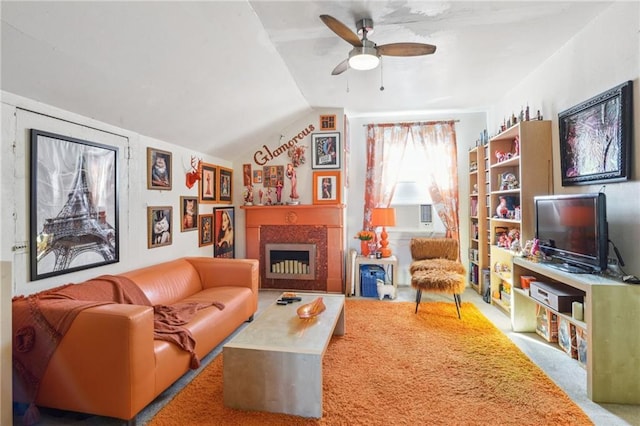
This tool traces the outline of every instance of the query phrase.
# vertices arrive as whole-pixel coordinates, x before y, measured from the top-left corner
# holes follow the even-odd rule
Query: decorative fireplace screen
[[[287,244],[265,244],[265,277],[275,279],[284,279],[311,280],[315,279],[315,272],[316,244],[298,244],[291,243]]]

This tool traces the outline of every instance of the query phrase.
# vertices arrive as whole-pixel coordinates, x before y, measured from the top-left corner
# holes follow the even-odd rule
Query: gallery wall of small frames
[[[271,150],[265,145],[253,157],[264,155],[262,166],[254,168],[249,164],[242,165],[243,203],[247,207],[254,204],[263,205],[299,204],[297,169],[307,162],[307,150],[310,150],[313,187],[312,204],[340,204],[342,183],[340,170],[343,152],[340,132],[336,132],[337,115],[320,115],[317,124],[310,123],[292,139]],[[215,257],[235,257],[235,238],[234,233],[235,213],[233,207],[216,207],[209,213],[199,213],[200,209],[206,204],[229,205],[233,204],[233,169],[206,162],[195,156],[190,157],[190,170],[185,173],[185,186],[190,189],[197,184],[197,196],[180,195],[177,215],[171,206],[148,206],[147,211],[148,249],[171,245],[173,240],[172,233],[179,228],[181,232],[197,231],[198,247],[213,246]],[[165,191],[172,190],[174,178],[173,155],[169,151],[148,147],[146,174],[148,190]],[[286,154],[286,165],[265,165],[267,160]],[[304,138],[308,138],[308,144],[302,143]],[[287,194],[283,193],[287,181]]]
[[[185,185],[189,189],[197,184],[197,196],[180,195],[178,214],[174,215],[173,206],[147,206],[148,249],[171,245],[173,241],[172,235],[178,228],[178,220],[180,232],[197,231],[198,247],[214,246],[215,240],[216,224],[220,228],[223,217],[232,223],[224,226],[231,229],[224,238],[225,243],[223,251],[219,246],[214,252],[215,257],[235,257],[235,247],[233,233],[233,206],[217,212],[218,222],[214,213],[204,214],[198,213],[201,206],[207,204],[232,204],[233,194],[233,169],[205,162],[192,155],[191,160],[191,169],[185,175]],[[148,190],[168,191],[172,189],[174,177],[172,152],[147,147],[147,165],[146,170]]]

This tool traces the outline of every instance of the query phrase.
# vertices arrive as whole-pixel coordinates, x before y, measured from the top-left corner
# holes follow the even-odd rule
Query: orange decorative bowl
[[[312,302],[301,306],[297,310],[297,315],[302,319],[307,319],[315,317],[325,311],[326,307],[323,302],[323,297],[319,297]]]

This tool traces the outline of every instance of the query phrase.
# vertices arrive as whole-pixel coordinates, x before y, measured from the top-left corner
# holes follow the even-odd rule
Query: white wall
[[[2,105],[2,193],[3,207],[1,213],[2,233],[0,249],[0,259],[12,263],[12,295],[28,294],[70,282],[79,282],[103,274],[114,274],[175,258],[190,255],[212,256],[212,246],[198,248],[198,231],[181,232],[179,219],[180,207],[180,196],[198,196],[197,185],[190,189],[185,186],[185,173],[188,169],[191,155],[196,155],[208,162],[228,167],[233,165],[227,161],[187,150],[181,147],[150,138],[24,98],[3,92]],[[29,130],[32,128],[119,147],[119,234],[120,262],[113,264],[35,281],[29,279],[29,249],[12,250],[14,246],[29,242]],[[147,190],[146,166],[147,146],[172,152],[172,191]],[[173,232],[171,245],[151,249],[147,249],[147,206],[166,206],[173,206]],[[214,204],[201,204],[199,213],[212,213]]]
[[[364,206],[364,190],[366,166],[366,130],[365,125],[373,123],[380,123],[414,121],[447,120],[459,120],[455,125],[458,154],[457,158],[459,187],[461,252],[464,264],[468,264],[468,244],[464,243],[468,240],[468,225],[466,219],[468,215],[468,157],[467,152],[469,147],[475,146],[475,142],[486,126],[486,114],[481,112],[473,113],[454,113],[398,115],[394,116],[349,117],[350,129],[350,146],[349,181],[347,211],[347,235],[346,242],[349,248],[353,248],[359,251],[359,241],[353,237],[362,229]],[[403,285],[410,285],[410,278],[408,271],[411,259],[409,248],[409,243],[411,236],[428,236],[433,234],[416,228],[413,234],[406,229],[394,233],[392,228],[389,228],[389,246],[398,257],[399,263],[398,284]]]
[[[633,94],[634,128],[631,164],[631,180],[619,183],[606,183],[607,211],[609,226],[609,237],[619,249],[627,265],[624,270],[629,273],[640,276],[640,203],[640,114],[640,2],[615,2],[573,38],[560,50],[536,69],[516,87],[505,94],[504,98],[494,105],[488,117],[490,133],[495,133],[504,116],[520,109],[520,105],[527,102],[536,108],[541,105],[544,118],[552,120],[554,189],[556,193],[571,193],[598,192],[604,183],[581,186],[561,187],[560,154],[558,131],[558,113],[563,111],[628,80],[633,80]]]

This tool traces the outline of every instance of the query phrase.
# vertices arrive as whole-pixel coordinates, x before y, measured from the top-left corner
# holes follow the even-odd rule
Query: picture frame
[[[263,171],[261,170],[254,170],[253,173],[253,184],[262,184],[263,180]]]
[[[208,246],[213,244],[213,214],[200,214],[198,217],[198,225],[199,247]]]
[[[170,152],[148,147],[147,148],[147,188],[151,190],[172,190],[172,153]]]
[[[562,186],[583,185],[608,182],[628,181],[630,172],[630,154],[633,124],[632,107],[632,81],[628,81],[558,114]]]
[[[213,213],[214,219],[214,238],[213,242],[214,246],[214,257],[219,258],[235,258],[235,212],[234,207],[222,207],[220,208],[215,208]]]
[[[284,181],[284,166],[264,166],[263,171],[263,187],[268,188],[277,188],[279,181],[282,185]]]
[[[147,206],[148,247],[149,249],[172,245],[173,221],[173,208],[170,206]]]
[[[252,168],[251,164],[247,163],[248,164],[243,164],[243,186],[251,186],[252,184]]]
[[[233,170],[229,168],[218,166],[218,175],[219,179],[218,184],[218,194],[217,202],[223,204],[232,204],[232,184]]]
[[[196,231],[198,228],[198,212],[199,210],[198,197],[184,196],[180,196],[180,214],[181,232]]]
[[[313,172],[313,204],[341,204],[341,192],[340,171],[326,171],[324,172]]]
[[[30,130],[30,213],[29,224],[30,280],[36,280],[119,262],[119,234],[118,167],[119,148],[35,129]]]
[[[330,115],[320,115],[319,122],[320,126],[320,130],[336,130],[337,126],[336,121],[336,117],[335,113]]]
[[[312,134],[311,150],[312,152],[312,169],[339,169],[340,167],[341,154],[340,143],[340,132],[335,132],[333,133],[318,133]]]
[[[202,162],[200,168],[201,179],[198,182],[198,191],[199,197],[198,199],[199,203],[216,203],[217,199],[217,179],[218,171],[215,165]]]

